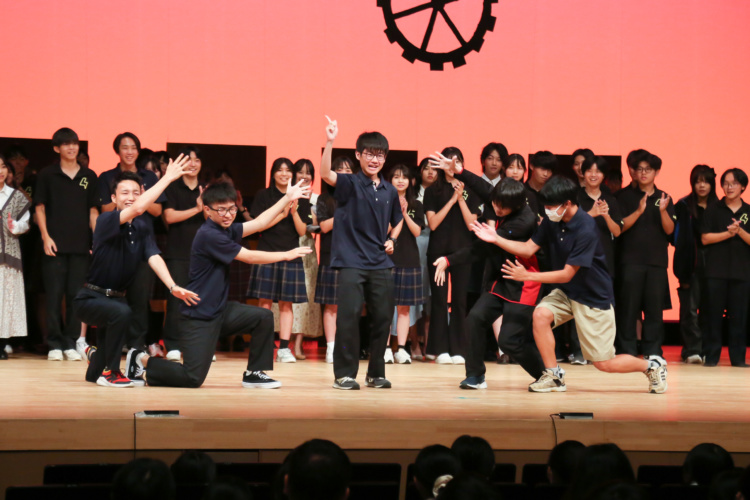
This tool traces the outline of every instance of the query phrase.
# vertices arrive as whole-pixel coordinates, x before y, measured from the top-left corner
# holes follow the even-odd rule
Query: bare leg
[[[337,305],[326,304],[324,307],[323,318],[324,333],[326,338],[327,343],[334,342],[336,330]]]
[[[405,345],[409,330],[410,310],[410,306],[397,306],[397,341],[399,346]]]
[[[281,340],[289,340],[291,337],[291,332],[293,324],[293,311],[291,302],[279,301],[279,327],[280,329],[279,336]]]
[[[648,370],[649,366],[649,362],[645,360],[626,354],[622,354],[606,361],[597,361],[593,362],[594,366],[600,371],[612,373],[621,373],[644,372]]]
[[[552,329],[552,324],[554,317],[553,312],[543,306],[539,306],[534,310],[533,317],[533,333],[536,345],[541,355],[545,368],[556,368],[558,365],[555,353],[555,341]]]

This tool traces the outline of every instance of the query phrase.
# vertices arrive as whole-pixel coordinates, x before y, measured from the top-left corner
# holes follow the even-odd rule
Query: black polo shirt
[[[645,211],[628,230],[623,232],[619,238],[620,250],[620,265],[648,265],[666,268],[668,264],[668,248],[671,238],[664,230],[661,221],[661,213],[659,207],[660,200],[663,192],[655,187],[653,194],[648,197]],[[637,210],[645,193],[639,189],[634,188],[626,191],[618,197],[622,218],[626,218]],[[672,219],[676,221],[674,206],[670,197],[667,212]]]
[[[112,203],[111,196],[113,193],[112,188],[112,184],[115,178],[122,170],[119,162],[116,167],[101,174],[99,178],[99,205],[104,205]],[[158,181],[155,173],[145,169],[138,169],[136,173],[141,177],[144,190],[147,190],[154,186]],[[155,203],[164,203],[167,199],[163,192],[157,199]]]
[[[473,234],[467,227],[458,203],[455,202],[441,223],[436,229],[431,231],[426,255],[435,256],[442,256],[447,255],[472,244],[474,238]],[[454,189],[446,183],[441,186],[432,185],[425,190],[424,203],[424,211],[438,213],[449,201],[453,195]],[[472,189],[466,187],[462,195],[470,211],[475,214],[480,215],[479,206],[482,202]]]
[[[527,180],[524,184],[526,189],[527,203],[534,212],[540,217],[546,217],[543,201],[539,192],[533,189]]]
[[[229,289],[229,280],[230,264],[243,248],[241,244],[243,231],[242,223],[234,223],[229,228],[225,229],[208,218],[197,232],[193,241],[189,273],[189,282],[186,288],[198,294],[201,300],[197,305],[188,306],[184,303],[180,303],[180,310],[182,314],[190,318],[206,320],[214,319],[221,314],[226,306]]]
[[[299,246],[299,237],[294,224],[293,216],[290,210],[288,215],[276,224],[265,229],[259,234],[259,239],[257,250],[274,252],[291,250]],[[251,218],[255,219],[278,202],[285,195],[275,186],[260,190],[254,198],[250,211]],[[301,219],[307,225],[312,223],[311,212],[311,206],[309,200],[303,198],[298,200],[297,211]]]
[[[333,218],[334,213],[336,206],[336,202],[332,195],[327,192],[323,192],[318,198],[316,205],[316,213],[318,224],[325,221]],[[333,230],[326,233],[320,233],[320,245],[319,264],[322,266],[330,266],[332,236]]]
[[[750,281],[750,248],[739,235],[720,242],[704,246],[706,257],[705,275],[709,278]],[[740,227],[746,231],[750,232],[750,206],[743,201],[741,207],[734,213],[723,200],[711,204],[706,208],[701,225],[701,234],[727,232],[727,227],[733,223],[733,219],[740,221]]]
[[[89,254],[91,247],[90,208],[98,206],[97,183],[97,176],[93,171],[87,168],[81,167],[72,179],[62,171],[61,167],[58,163],[41,170],[38,175],[34,197],[34,205],[45,205],[46,220],[48,233],[55,242],[58,254]]]
[[[610,275],[615,276],[616,265],[615,256],[615,238],[610,231],[603,216],[594,217],[604,250]],[[617,200],[610,192],[602,189],[599,199],[605,200],[609,208],[609,214],[613,221],[622,228],[623,226],[623,220]],[[596,201],[587,194],[584,188],[581,188],[578,195],[578,204],[580,208],[587,212],[592,209]]]
[[[93,257],[87,280],[88,283],[104,288],[120,291],[124,291],[130,286],[139,263],[148,260],[151,256],[161,253],[156,245],[151,222],[142,216],[138,217],[127,223],[120,224],[120,211],[115,210],[110,212],[105,212],[98,217],[93,239]]]
[[[354,174],[346,174],[338,173],[334,197],[338,204],[334,213],[335,221],[332,240],[331,268],[352,268],[370,270],[393,268],[393,263],[384,250],[390,226],[395,228],[403,218],[396,189],[380,175],[378,185],[361,172]]]
[[[202,212],[180,222],[169,224],[167,232],[167,244],[164,257],[170,259],[189,260],[192,243],[196,233],[206,220]],[[194,208],[197,200],[200,195],[200,184],[193,189],[189,188],[185,183],[183,177],[171,183],[165,190],[164,194],[166,199],[162,208],[182,211]]]
[[[391,257],[395,267],[400,268],[420,268],[421,266],[419,255],[419,250],[417,244],[416,239],[409,229],[405,220],[398,237],[394,251]],[[424,228],[424,211],[422,203],[415,200],[414,207],[407,211],[409,216],[420,228],[420,230]]]
[[[605,255],[594,219],[580,208],[569,222],[553,222],[545,218],[532,238],[535,243],[546,250],[553,271],[562,270],[566,264],[580,267],[570,282],[553,285],[562,290],[570,299],[590,307],[606,310],[614,304],[614,296],[612,279],[608,271]]]

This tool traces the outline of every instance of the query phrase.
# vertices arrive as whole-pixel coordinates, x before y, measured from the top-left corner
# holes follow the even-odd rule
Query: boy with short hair
[[[529,158],[529,170],[527,180],[524,185],[536,196],[537,202],[536,206],[539,207],[537,215],[540,217],[544,217],[543,203],[539,193],[544,186],[555,173],[558,167],[557,157],[549,151],[538,151]]]
[[[45,288],[48,332],[49,360],[74,360],[82,360],[74,345],[81,333],[81,324],[73,308],[74,297],[85,281],[89,263],[92,233],[98,216],[97,176],[94,172],[78,165],[79,139],[76,133],[69,128],[61,128],[54,133],[52,140],[53,148],[60,156],[59,162],[41,171],[38,176],[34,199],[37,221],[42,237],[44,253],[42,260],[43,280]],[[63,296],[66,304],[65,327],[61,330],[62,320],[61,309]]]
[[[389,149],[387,139],[378,132],[362,133],[356,142],[356,156],[362,170],[356,174],[335,173],[331,169],[331,157],[334,140],[338,133],[337,122],[329,120],[326,130],[327,139],[321,163],[321,178],[336,189],[334,195],[338,203],[334,217],[331,266],[340,270],[337,295],[338,313],[336,323],[336,338],[334,348],[334,389],[357,390],[361,387],[356,381],[359,364],[359,320],[364,303],[371,319],[370,358],[365,385],[376,388],[390,388],[391,384],[385,377],[385,363],[384,358],[394,307],[394,282],[391,270],[394,266],[387,254],[392,254],[395,242],[401,229],[403,219],[397,190],[380,175]]]

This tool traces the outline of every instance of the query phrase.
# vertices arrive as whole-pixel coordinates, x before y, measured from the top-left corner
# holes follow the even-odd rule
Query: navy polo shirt
[[[131,283],[139,263],[147,260],[160,252],[155,242],[152,223],[141,216],[127,223],[120,223],[120,211],[116,210],[103,213],[98,217],[93,239],[93,256],[87,282],[100,287],[120,291],[126,290]]]
[[[338,204],[334,214],[335,223],[333,230],[331,258],[331,268],[351,268],[371,270],[393,268],[393,263],[385,252],[384,245],[388,236],[389,223],[394,229],[403,219],[396,189],[381,176],[379,184],[375,185],[371,179],[360,172],[356,174],[337,174],[337,179],[334,196]]]
[[[186,288],[198,294],[200,301],[197,305],[188,306],[184,303],[180,304],[180,310],[183,315],[194,319],[211,320],[220,315],[226,306],[229,289],[229,272],[231,263],[243,248],[241,244],[243,231],[242,223],[234,223],[229,228],[225,229],[208,218],[197,232],[193,241],[190,261],[189,276],[189,282]]]
[[[112,193],[112,184],[115,178],[122,170],[119,162],[116,167],[110,170],[103,172],[99,177],[99,204],[104,205],[112,203],[111,197]],[[136,173],[141,177],[144,190],[147,190],[154,186],[158,181],[155,173],[145,169],[138,169]],[[167,198],[163,192],[157,199],[155,203],[164,203]]]
[[[580,267],[570,282],[554,285],[563,291],[570,299],[593,308],[608,310],[614,302],[612,278],[609,274],[605,255],[596,223],[592,217],[579,207],[576,213],[568,223],[562,222],[555,223],[545,218],[532,238],[533,242],[545,249],[553,271],[562,270],[566,264]]]

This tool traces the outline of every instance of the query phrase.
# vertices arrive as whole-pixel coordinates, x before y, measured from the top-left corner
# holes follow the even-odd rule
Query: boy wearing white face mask
[[[557,287],[536,306],[533,316],[534,338],[545,366],[542,376],[528,387],[530,392],[562,392],[566,390],[564,372],[557,364],[555,353],[555,342],[552,329],[574,318],[583,354],[600,371],[616,373],[644,372],[649,380],[649,393],[664,393],[667,388],[667,376],[666,361],[657,355],[646,361],[627,354],[615,355],[614,347],[615,335],[614,296],[612,280],[594,219],[583,210],[579,210],[577,202],[577,187],[573,181],[555,175],[540,192],[547,217],[530,240],[523,242],[507,240],[490,231],[476,233],[479,238],[497,245],[515,255],[525,258],[535,254],[543,246],[550,258],[551,272],[530,272],[518,262],[507,261],[503,268],[506,278],[524,282],[533,281],[553,284]]]

